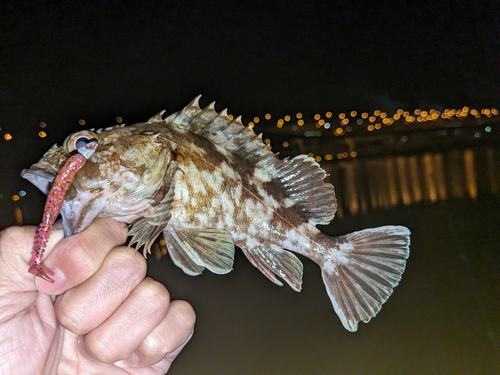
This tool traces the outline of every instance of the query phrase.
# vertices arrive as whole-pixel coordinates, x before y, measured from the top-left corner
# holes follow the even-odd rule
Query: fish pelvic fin
[[[381,227],[362,230],[337,238],[335,246],[330,251],[329,256],[322,266],[322,277],[333,306],[343,325],[347,330],[353,332],[357,331],[359,321],[367,322],[379,312],[383,304],[392,293],[393,288],[397,286],[405,269],[406,261],[409,255],[410,231],[404,226],[383,226]]]
[[[231,234],[226,231],[218,229],[176,229],[168,227],[163,232],[167,247],[174,264],[181,268],[185,273],[192,276],[201,274],[205,268],[216,274],[226,274],[232,270],[234,259],[234,245]]]

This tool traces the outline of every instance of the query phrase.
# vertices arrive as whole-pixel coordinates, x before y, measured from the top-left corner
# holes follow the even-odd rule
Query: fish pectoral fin
[[[223,274],[231,272],[234,260],[234,245],[232,237],[230,233],[224,230],[216,229],[175,229],[167,227],[164,231],[164,235],[167,247],[174,263],[181,268],[186,273],[190,275],[200,274],[205,268],[216,274]]]
[[[379,312],[383,304],[392,293],[393,289],[400,281],[409,253],[410,232],[406,227],[398,226],[384,226],[382,227],[362,230],[340,237],[330,251],[322,267],[322,274],[325,285],[333,306],[343,325],[346,329],[352,332],[356,331],[359,321],[367,322]]]
[[[252,264],[256,267],[270,280],[280,286],[284,285],[275,277],[278,276],[287,282],[293,290],[300,292],[302,283],[303,266],[300,260],[291,252],[275,247],[259,247],[249,250],[242,247],[242,251]]]
[[[130,242],[130,247],[137,242],[137,249],[144,245],[143,253],[145,257],[151,253],[151,247],[155,240],[165,228],[171,217],[171,211],[175,193],[174,176],[178,169],[177,163],[173,162],[167,171],[164,178],[164,188],[167,192],[159,204],[155,206],[147,216],[134,223],[128,234],[129,236],[133,236]]]

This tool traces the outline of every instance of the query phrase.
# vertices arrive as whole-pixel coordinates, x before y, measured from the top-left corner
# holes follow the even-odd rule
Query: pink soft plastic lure
[[[53,284],[54,280],[48,276],[47,272],[42,268],[41,264],[46,247],[52,231],[53,225],[59,214],[63,204],[65,196],[74,179],[76,174],[85,164],[87,159],[91,157],[97,147],[97,141],[91,141],[77,149],[78,152],[70,157],[59,171],[54,180],[46,200],[42,220],[36,232],[35,237],[30,264],[28,272]]]

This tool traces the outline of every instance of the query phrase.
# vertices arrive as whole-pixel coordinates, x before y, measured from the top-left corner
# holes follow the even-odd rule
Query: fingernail
[[[140,360],[136,353],[134,351],[124,362],[129,366],[135,366]]]
[[[42,292],[52,295],[58,294],[58,291],[64,287],[66,279],[64,273],[60,269],[56,268],[50,268],[50,277],[55,281],[52,283],[38,277],[36,277],[35,282],[38,289]]]

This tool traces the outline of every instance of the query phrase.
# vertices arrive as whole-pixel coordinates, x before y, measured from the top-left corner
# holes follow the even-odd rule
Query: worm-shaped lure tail
[[[53,225],[57,218],[63,205],[65,196],[74,179],[77,172],[85,165],[86,161],[93,153],[97,146],[97,142],[92,141],[78,149],[78,153],[70,156],[58,173],[55,178],[46,200],[42,220],[36,232],[35,237],[30,264],[28,271],[30,273],[52,283],[55,282],[48,275],[41,265],[42,260],[52,229]]]

